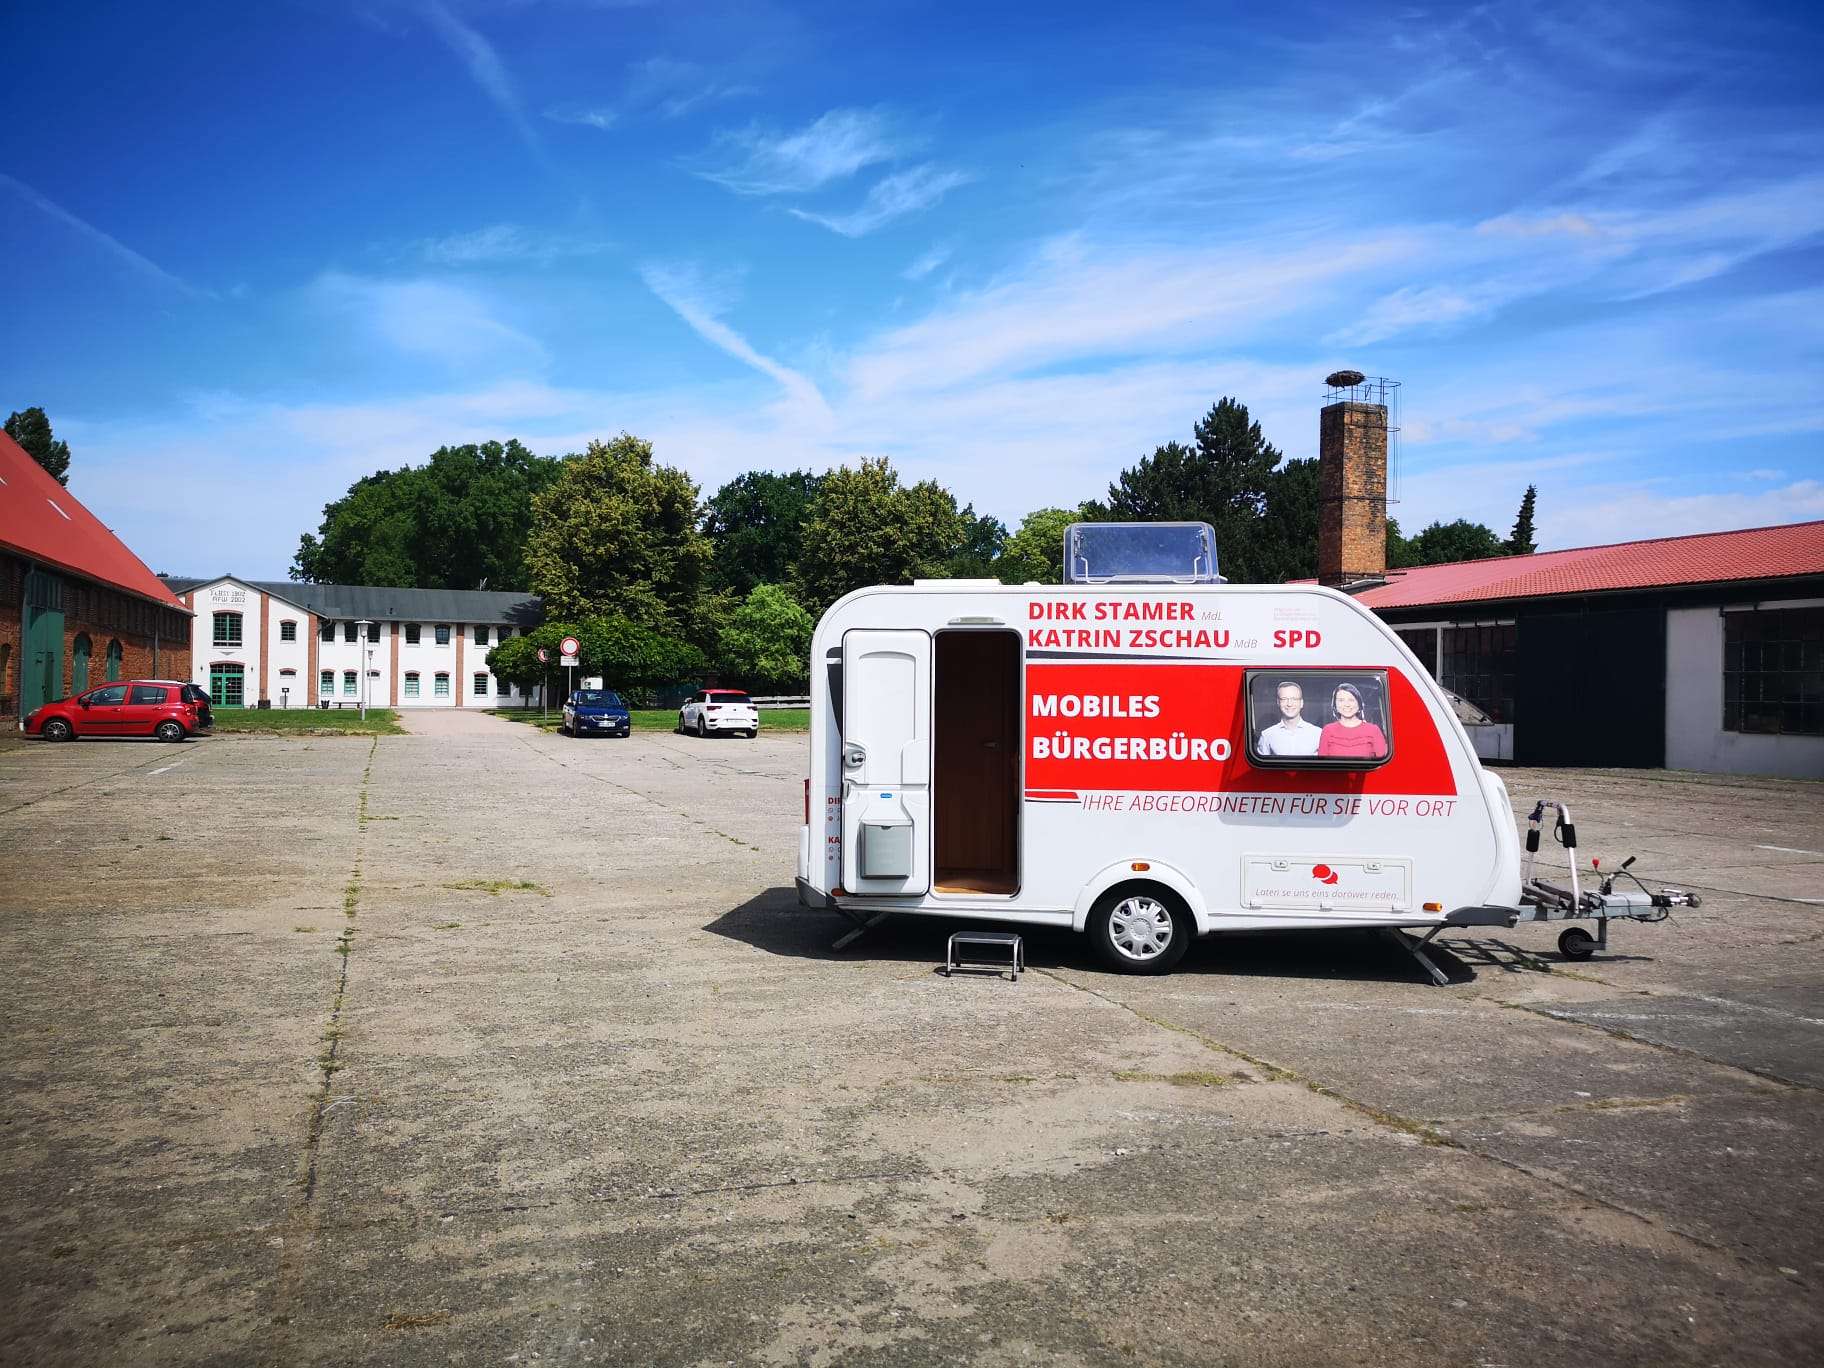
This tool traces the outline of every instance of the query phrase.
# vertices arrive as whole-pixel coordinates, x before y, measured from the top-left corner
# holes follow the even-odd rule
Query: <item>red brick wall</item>
[[[22,607],[24,564],[15,558],[0,554],[0,718],[9,719],[17,717],[19,710],[18,684],[23,636],[21,615]]]
[[[320,621],[314,613],[307,615],[308,642],[307,649],[307,706],[315,708],[319,700],[319,668],[318,663],[320,643]]]
[[[1341,401],[1324,407],[1320,413],[1318,578],[1321,584],[1333,586],[1384,576],[1386,570],[1387,410],[1383,405]]]
[[[62,690],[66,697],[73,688],[75,637],[86,632],[91,642],[89,685],[105,682],[108,642],[118,640],[122,646],[121,679],[150,677],[189,680],[192,666],[191,617],[174,608],[167,608],[76,575],[56,571],[61,582],[64,614]],[[18,716],[20,658],[23,644],[22,603],[26,562],[15,556],[0,554],[0,652],[5,658],[0,674],[0,716]]]

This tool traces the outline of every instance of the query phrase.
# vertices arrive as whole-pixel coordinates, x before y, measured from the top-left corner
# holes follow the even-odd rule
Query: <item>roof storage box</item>
[[[1063,573],[1064,583],[1081,584],[1159,583],[1220,584],[1214,530],[1205,522],[1119,523],[1072,523],[1065,532]]]

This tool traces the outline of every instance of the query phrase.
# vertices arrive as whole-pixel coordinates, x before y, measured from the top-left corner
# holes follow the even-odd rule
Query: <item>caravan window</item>
[[[1246,672],[1249,759],[1257,766],[1301,769],[1374,768],[1391,758],[1394,743],[1386,670],[1250,670]]]

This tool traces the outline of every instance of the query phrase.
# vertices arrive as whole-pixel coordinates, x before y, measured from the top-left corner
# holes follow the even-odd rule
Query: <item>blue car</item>
[[[586,689],[573,692],[564,703],[560,730],[571,736],[601,735],[627,737],[630,733],[631,719],[629,709],[617,693],[607,690]]]

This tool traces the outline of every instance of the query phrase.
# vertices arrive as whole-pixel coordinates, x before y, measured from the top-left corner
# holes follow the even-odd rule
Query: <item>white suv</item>
[[[725,689],[706,689],[696,692],[679,712],[678,727],[679,732],[692,732],[703,737],[720,732],[742,732],[752,739],[758,734],[758,710],[744,691]]]

